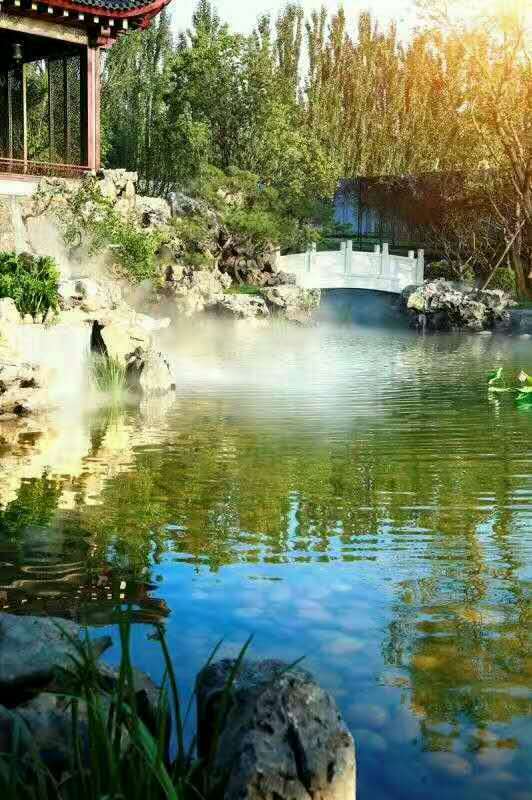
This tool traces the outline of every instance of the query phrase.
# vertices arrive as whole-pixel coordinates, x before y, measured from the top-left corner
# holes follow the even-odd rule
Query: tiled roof
[[[144,8],[151,4],[151,0],[73,0],[76,5],[113,12],[123,12],[137,10]]]

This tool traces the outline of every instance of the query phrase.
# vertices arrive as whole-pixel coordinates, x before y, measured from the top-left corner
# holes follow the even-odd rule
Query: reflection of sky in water
[[[439,798],[526,798],[525,789],[530,789],[529,752],[497,747],[496,742],[519,737],[523,745],[532,746],[529,721],[514,719],[510,725],[493,725],[485,733],[488,746],[471,753],[466,741],[467,725],[460,724],[462,738],[453,742],[451,751],[422,752],[421,710],[413,707],[408,671],[383,664],[382,644],[389,621],[395,581],[402,577],[393,573],[393,563],[375,573],[343,564],[335,564],[333,575],[327,565],[292,566],[288,576],[284,566],[264,565],[226,567],[222,575],[207,573],[198,575],[168,557],[158,569],[167,599],[173,610],[168,626],[168,637],[183,685],[190,691],[190,675],[206,660],[214,642],[224,637],[223,654],[235,654],[251,632],[254,636],[253,655],[260,658],[276,654],[290,662],[305,654],[305,665],[333,692],[357,741],[360,798],[424,798],[430,794]],[[145,646],[149,628],[143,626],[135,631],[134,645],[141,667],[153,673],[162,670],[155,642]],[[454,726],[442,724],[436,727],[443,736],[453,734]]]
[[[173,357],[180,393],[172,408],[145,407],[81,423],[75,438],[61,431],[40,453],[5,462],[11,497],[20,499],[0,520],[0,589],[9,605],[69,614],[89,608],[91,620],[107,624],[114,602],[127,599],[137,607],[138,619],[163,618],[182,687],[190,690],[193,677],[221,637],[225,653],[235,653],[253,633],[253,655],[295,660],[302,656],[321,683],[333,692],[357,740],[360,799],[532,800],[530,753],[532,746],[532,665],[530,594],[532,574],[532,415],[517,412],[511,401],[488,402],[483,391],[486,370],[502,362],[519,369],[530,361],[530,343],[483,337],[416,338],[407,334],[344,328],[299,332],[251,332],[244,338],[212,336],[207,329],[174,344]],[[160,655],[149,626],[139,622],[132,633],[136,663],[158,678],[163,673]],[[17,527],[25,499],[44,510]],[[47,465],[52,488],[38,478]]]

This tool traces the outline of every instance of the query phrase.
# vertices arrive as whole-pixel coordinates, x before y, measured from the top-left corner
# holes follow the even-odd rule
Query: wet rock
[[[141,391],[144,395],[159,395],[167,393],[173,386],[172,376],[169,363],[161,353],[152,348],[144,351],[140,348],[128,358],[127,375],[128,383],[131,387]]]
[[[226,779],[223,797],[228,800],[346,800],[355,798],[355,752],[353,740],[332,698],[318,686],[309,673],[299,669],[290,670],[283,662],[275,661],[243,662],[231,692],[231,703],[222,727],[214,764],[215,775]],[[199,740],[200,755],[206,755],[211,747],[212,729],[223,691],[234,663],[231,659],[213,663],[199,674],[197,685]]]
[[[264,317],[269,315],[269,311],[264,299],[256,295],[232,294],[227,294],[216,304],[215,311],[221,315],[232,317],[236,319],[253,319],[259,317]]]
[[[263,295],[270,309],[275,312],[280,314],[289,321],[301,324],[308,324],[312,319],[314,312],[319,308],[321,297],[321,293],[319,289],[306,289],[290,285],[283,285],[264,290]]]
[[[80,643],[84,636],[82,629],[71,621],[37,617],[21,617],[0,613],[0,752],[13,752],[15,730],[18,734],[18,757],[22,764],[25,757],[37,750],[48,768],[57,773],[68,767],[73,754],[71,701],[68,695],[72,692],[72,657],[80,657],[75,642]],[[151,732],[156,733],[161,697],[160,690],[144,672],[133,670],[134,701],[140,717]],[[97,666],[102,708],[107,712],[111,709],[112,695],[119,682],[119,670],[98,662]],[[81,698],[77,705],[77,745],[86,761],[89,754],[89,731],[87,706]],[[101,637],[91,642],[95,659],[111,644],[110,637]],[[127,748],[127,737],[122,745]],[[167,705],[164,713],[170,715]]]
[[[467,287],[444,280],[427,281],[419,287],[410,286],[403,289],[402,300],[406,311],[409,315],[413,326],[430,330],[443,331],[463,328],[472,331],[480,331],[508,326],[510,321],[510,309],[515,303],[511,296],[500,290],[484,290]]]
[[[0,612],[0,702],[8,703],[12,706],[16,705],[17,693],[25,694],[50,684],[56,675],[59,668],[66,669],[72,666],[71,658],[78,652],[72,639],[80,641],[82,637],[82,628],[71,621],[42,617],[18,616]],[[94,642],[95,651],[101,654],[111,643],[110,637],[102,637]]]
[[[45,765],[55,774],[61,774],[71,763],[74,746],[72,728],[71,705],[69,699],[59,694],[43,692],[15,709],[8,709],[0,705],[0,746],[3,752],[12,753],[15,745],[15,730],[18,734],[16,755],[20,766],[35,752],[39,753]],[[89,728],[87,706],[84,701],[79,701],[77,707],[77,733],[75,745],[79,748],[83,758],[87,762],[89,753]]]

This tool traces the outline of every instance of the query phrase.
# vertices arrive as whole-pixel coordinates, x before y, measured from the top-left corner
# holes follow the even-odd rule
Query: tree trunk
[[[532,298],[532,266],[527,259],[523,258],[519,247],[513,247],[511,253],[511,263],[516,279],[516,283],[518,295],[528,299]]]

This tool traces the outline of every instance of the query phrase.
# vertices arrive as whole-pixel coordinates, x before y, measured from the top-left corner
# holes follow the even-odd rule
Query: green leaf
[[[488,374],[488,381],[489,385],[491,385],[496,382],[500,380],[501,380],[503,373],[503,369],[504,368],[500,367],[498,369],[493,371]]]

